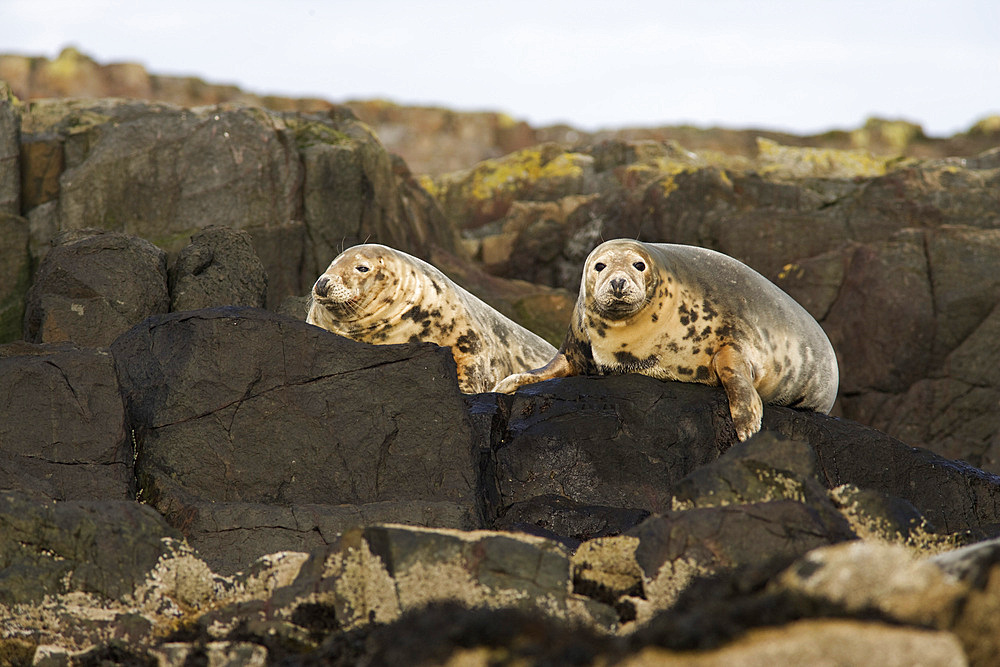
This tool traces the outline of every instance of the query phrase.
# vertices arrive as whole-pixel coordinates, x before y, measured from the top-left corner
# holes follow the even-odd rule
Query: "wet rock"
[[[447,349],[428,344],[371,346],[348,340],[302,322],[254,309],[224,307],[151,318],[119,338],[112,347],[137,444],[136,470],[142,497],[182,529],[198,519],[199,503],[236,503],[275,506],[258,508],[262,542],[270,551],[287,525],[285,549],[303,549],[316,534],[308,514],[288,509],[302,504],[355,505],[393,501],[452,504],[456,511],[441,511],[442,518],[465,516],[469,522],[477,521],[473,434],[456,381],[454,362]],[[207,530],[218,520],[218,543],[213,546],[204,532],[198,540],[200,550],[239,566],[265,552],[253,548],[251,531],[242,549],[233,554],[227,528],[253,529],[252,516],[219,506],[197,524]],[[280,527],[267,522],[283,515]]]
[[[169,272],[169,284],[171,300],[171,312],[229,305],[263,308],[266,302],[267,288],[267,274],[254,249],[251,236],[244,231],[219,227],[205,229],[192,236],[191,243],[181,251]]]
[[[134,498],[133,452],[113,360],[107,350],[78,348],[67,344],[32,345],[22,342],[0,346],[0,443],[0,489],[17,491],[52,500],[125,500]]]
[[[23,337],[30,342],[48,342],[71,341],[81,346],[107,347],[118,335],[152,314],[166,312],[169,308],[165,253],[146,240],[114,232],[74,232],[66,235],[51,249],[38,269],[27,297]]]

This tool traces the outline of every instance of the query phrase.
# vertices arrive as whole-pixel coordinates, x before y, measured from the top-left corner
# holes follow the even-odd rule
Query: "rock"
[[[20,126],[20,116],[15,107],[15,98],[9,85],[0,80],[0,177],[0,215],[20,215],[21,180],[19,160]]]
[[[206,229],[195,234],[191,240],[191,244],[183,249],[169,272],[169,283],[171,299],[170,311],[178,311],[230,305],[264,308],[267,292],[267,274],[253,247],[252,239],[247,232],[220,227]]]
[[[527,386],[510,399],[509,418],[501,427],[498,447],[494,455],[502,507],[553,494],[581,504],[660,512],[670,509],[674,484],[699,466],[714,460],[736,439],[724,395],[699,385],[662,382],[641,375],[601,377],[574,377]]]
[[[493,527],[500,530],[512,530],[547,536],[562,540],[572,547],[591,539],[618,535],[633,527],[649,516],[649,511],[578,503],[560,495],[548,494],[511,504],[503,510],[501,515],[493,522]]]
[[[627,667],[661,666],[666,667],[722,667],[736,664],[747,667],[768,667],[776,664],[821,665],[879,665],[905,667],[916,664],[937,667],[962,667],[968,664],[961,644],[953,634],[914,628],[902,628],[880,623],[844,620],[803,620],[778,628],[768,628],[750,631],[745,636],[724,647],[701,653],[677,653],[656,648],[648,648],[617,664]]]
[[[617,619],[610,609],[570,593],[570,562],[566,553],[556,544],[545,539],[523,535],[473,531],[420,530],[389,525],[366,528],[364,535],[372,554],[380,559],[395,582],[401,610],[417,609],[435,601],[456,600],[470,607],[518,607],[526,609],[544,609],[549,615],[566,620],[595,622],[610,625]]]
[[[4,536],[0,543],[4,568],[0,576],[0,602],[4,605],[41,601],[43,596],[80,592],[111,599],[120,599],[131,593],[166,551],[162,538],[178,536],[152,508],[127,501],[40,501],[15,492],[0,492],[0,527]]]
[[[29,232],[27,220],[16,216],[0,212],[0,343],[21,339],[24,317],[24,297],[30,283],[31,275],[31,263],[28,247]]]
[[[544,200],[570,195],[582,194],[586,182],[592,173],[593,158],[583,154],[568,152],[553,143],[524,149],[498,159],[481,162],[471,169],[442,176],[434,180],[425,179],[423,184],[441,203],[444,213],[449,219],[467,229],[474,229],[488,222],[503,217],[516,200]]]
[[[147,241],[115,232],[69,233],[49,251],[39,268],[27,297],[24,331],[25,339],[30,342],[48,342],[71,341],[81,346],[98,347],[107,346],[120,334],[152,314],[167,312],[169,305],[165,254]]]
[[[815,452],[804,442],[790,440],[772,432],[765,431],[758,433],[748,441],[737,443],[715,461],[699,468],[678,482],[674,491],[675,507],[709,507],[787,499],[803,501],[808,497],[814,499],[826,495],[817,482],[817,461]]]
[[[137,444],[136,470],[142,497],[182,530],[195,522],[207,532],[191,536],[201,551],[236,568],[266,552],[254,546],[254,527],[268,528],[258,535],[268,551],[277,546],[276,534],[285,533],[284,549],[300,549],[313,545],[315,523],[296,508],[301,505],[361,505],[391,501],[452,505],[454,511],[432,510],[430,515],[452,520],[461,515],[463,527],[478,522],[473,434],[457,384],[454,362],[447,349],[428,344],[373,346],[350,341],[310,325],[255,309],[221,308],[151,318],[117,339],[112,347]],[[275,506],[247,515],[247,509],[256,504]],[[215,519],[198,518],[199,508],[210,510]],[[245,532],[239,538],[226,532],[237,527]],[[270,521],[283,515],[280,531]],[[230,550],[235,539],[242,546],[237,553]],[[238,503],[230,510],[218,503]]]
[[[776,572],[796,558],[815,548],[857,538],[843,518],[831,512],[816,511],[813,507],[796,501],[778,500],[764,503],[692,509],[651,517],[626,534],[638,538],[635,559],[643,574],[644,597],[655,610],[671,606],[695,578],[712,576],[724,571],[754,568]]]
[[[135,484],[132,467],[133,455],[131,436],[126,426],[124,410],[113,360],[105,349],[79,349],[66,344],[34,345],[16,343],[0,346],[0,454],[0,489],[17,491],[52,500],[125,500],[135,498]]]
[[[147,239],[174,257],[194,234],[212,225],[249,232],[268,276],[268,304],[275,309],[287,296],[303,294],[343,246],[370,240],[390,245],[426,259],[435,246],[454,253],[458,248],[455,228],[448,224],[439,209],[400,162],[394,162],[375,136],[346,109],[327,106],[327,112],[313,114],[269,111],[237,105],[189,109],[123,100],[47,100],[23,109],[21,142],[26,194],[21,209],[30,222],[33,259],[40,260],[52,238],[64,231],[93,226],[117,231]]]
[[[963,588],[949,578],[931,561],[917,559],[902,546],[857,541],[812,551],[800,559],[772,582],[773,587],[814,598],[821,598],[832,607],[837,606],[849,615],[877,609],[887,619],[918,626],[948,628],[958,609]]]

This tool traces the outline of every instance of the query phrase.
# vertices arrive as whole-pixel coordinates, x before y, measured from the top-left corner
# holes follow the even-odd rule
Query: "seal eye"
[[[646,266],[643,261],[638,261],[634,263],[633,262],[633,267],[637,270],[641,272],[645,270]]]
[[[594,270],[598,272],[601,272],[605,267],[606,269],[606,264],[602,263],[599,262],[594,265]]]
[[[363,265],[359,265],[355,267],[357,271],[361,273],[365,273],[369,271],[369,267]]]

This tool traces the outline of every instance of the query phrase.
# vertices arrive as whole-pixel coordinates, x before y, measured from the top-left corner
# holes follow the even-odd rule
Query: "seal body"
[[[456,363],[460,389],[467,394],[489,391],[501,378],[542,365],[556,354],[556,348],[538,336],[507,318],[456,284],[435,267],[406,253],[378,244],[365,244],[349,248],[336,258],[314,284],[311,294],[312,299],[306,321],[348,338],[374,344],[388,344],[422,341],[450,347]]]
[[[820,325],[798,303],[753,269],[724,254],[698,247],[618,239],[603,243],[592,251],[585,262],[579,295],[568,332],[560,350],[545,366],[505,378],[493,390],[509,394],[525,384],[567,375],[639,373],[663,379],[723,386],[738,437],[743,441],[760,429],[764,403],[829,412],[836,398],[840,378],[835,352]]]

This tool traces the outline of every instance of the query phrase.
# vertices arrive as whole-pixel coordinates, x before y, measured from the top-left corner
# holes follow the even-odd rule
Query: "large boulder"
[[[40,265],[28,294],[24,326],[24,339],[32,343],[70,341],[82,346],[107,346],[121,333],[150,315],[169,311],[165,253],[148,241],[119,233],[78,231],[61,236]]]
[[[0,211],[0,343],[21,339],[24,315],[24,298],[30,284],[31,274],[31,263],[28,247],[29,231],[26,219]]]
[[[454,362],[448,350],[429,344],[372,346],[348,340],[303,322],[253,309],[222,308],[153,317],[121,336],[112,346],[127,407],[128,420],[137,442],[136,470],[142,498],[163,513],[173,525],[187,530],[190,542],[223,567],[243,566],[267,551],[315,547],[361,517],[468,528],[480,522],[476,496],[478,452],[456,379]],[[391,505],[405,500],[410,506]]]
[[[0,490],[9,490],[53,500],[129,500],[135,497],[132,438],[126,426],[125,415],[113,359],[105,349],[80,349],[67,344],[39,345],[12,343],[0,347]]]
[[[209,307],[230,305],[263,308],[266,301],[268,279],[266,271],[254,249],[252,239],[246,231],[220,227],[211,227],[192,235],[191,244],[183,248],[169,271],[169,283],[172,311],[192,310]]]
[[[247,231],[268,274],[268,305],[275,308],[286,296],[302,294],[343,247],[371,239],[427,258],[434,247],[458,251],[456,233],[402,163],[393,160],[375,136],[345,108],[329,108],[323,113],[279,112],[239,105],[193,108],[120,100],[45,100],[21,109],[21,164],[27,185],[20,212],[31,222],[31,249],[36,262],[47,252],[49,241],[61,232],[85,227],[112,230],[144,238],[174,257],[195,233],[213,225]]]
[[[501,518],[508,507],[523,509],[524,502],[550,504],[549,497],[555,493],[575,503],[663,513],[673,508],[680,490],[682,502],[692,500],[692,480],[683,479],[716,460],[737,441],[723,390],[707,386],[659,381],[639,374],[596,378],[579,377],[552,380],[523,388],[514,396],[486,395],[471,407],[483,439],[493,444],[495,496],[488,496],[488,518]],[[781,450],[768,465],[779,470],[792,470],[800,480],[813,479],[828,491],[847,484],[911,504],[937,533],[948,534],[969,530],[980,536],[992,536],[1000,530],[1000,477],[906,444],[880,432],[845,419],[774,406],[765,406],[762,429],[808,446]],[[813,469],[800,462],[814,457],[817,461]],[[740,502],[755,502],[763,497],[742,496]],[[564,521],[562,525],[575,537],[576,527]],[[566,506],[569,518],[579,507]]]

